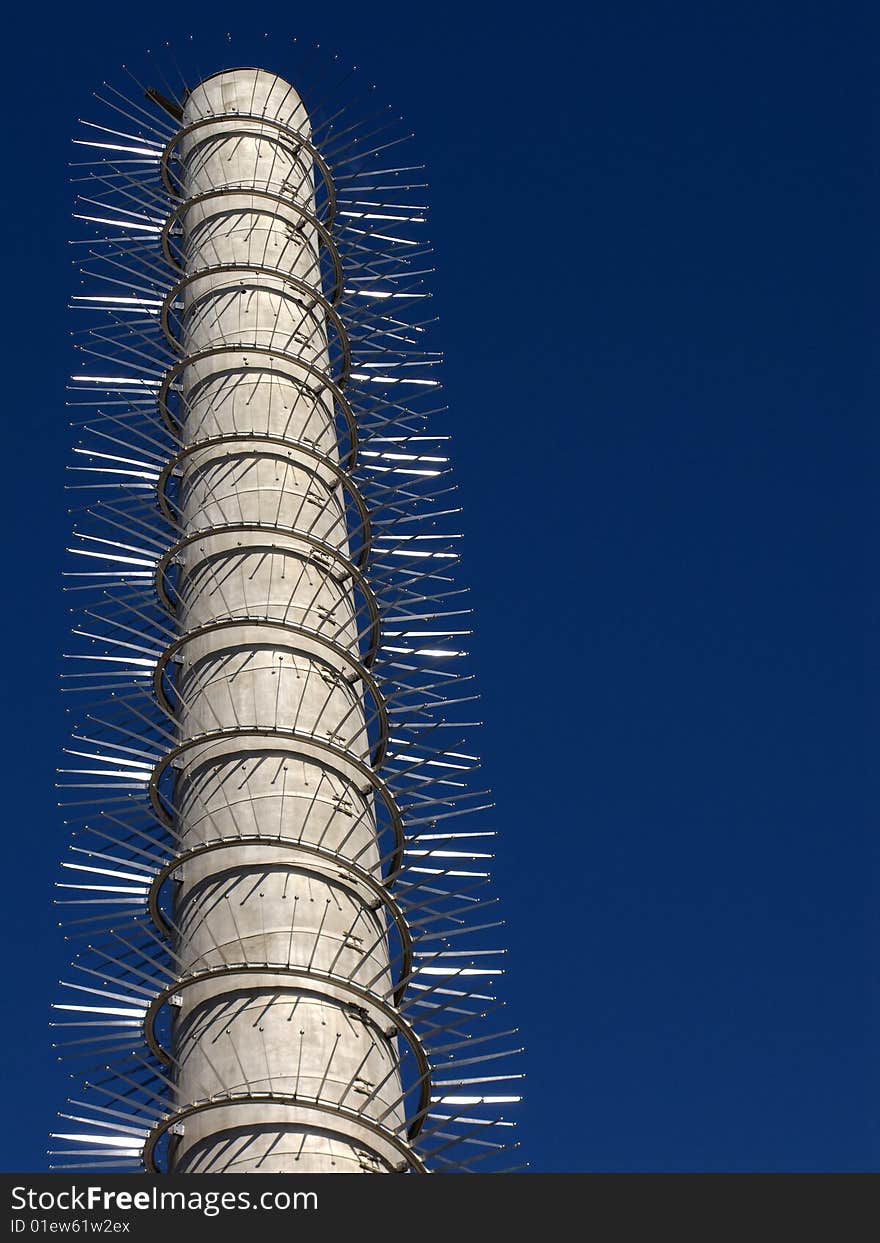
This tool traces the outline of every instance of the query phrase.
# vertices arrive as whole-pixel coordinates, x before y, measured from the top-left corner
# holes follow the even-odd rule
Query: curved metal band
[[[295,451],[312,459],[331,473],[354,502],[361,520],[363,534],[361,542],[368,550],[366,555],[357,559],[358,564],[365,562],[372,544],[370,512],[356,483],[349,472],[336,461],[307,444],[282,437],[259,433],[229,433],[189,443],[170,459],[162,469],[157,482],[157,500],[162,513],[172,525],[177,525],[178,520],[166,495],[168,481],[178,468],[191,454],[215,447],[242,442],[252,442]]]
[[[359,567],[341,554],[337,549],[305,533],[293,529],[274,526],[269,527],[256,523],[240,523],[211,528],[194,532],[179,540],[166,551],[156,564],[154,575],[154,588],[160,601],[172,616],[176,614],[176,608],[167,593],[164,580],[169,566],[179,555],[182,550],[194,542],[214,536],[239,533],[275,533],[279,536],[299,540],[315,551],[342,566],[344,572],[342,578],[352,578],[366,600],[371,622],[369,642],[363,659],[365,664],[371,665],[378,649],[380,626],[380,616],[378,602],[370,584]],[[258,551],[263,549],[263,544],[249,545],[245,551]],[[289,550],[270,543],[269,551],[284,552]]]
[[[182,452],[188,451],[190,447],[198,448],[203,445],[220,444],[230,441],[262,440],[281,446],[292,446],[313,454],[316,459],[330,466],[338,465],[341,470],[349,472],[355,468],[359,444],[359,437],[352,410],[349,407],[342,411],[345,419],[349,446],[339,464],[306,442],[256,431],[240,431],[225,433],[193,442],[185,446]],[[167,409],[162,412],[165,422],[178,444],[180,427]],[[315,395],[301,378],[284,375],[296,386],[307,389],[310,394]],[[340,448],[340,440],[337,435],[334,444],[336,448]],[[172,523],[176,523],[176,518],[166,513]],[[176,459],[172,459],[172,467]],[[269,374],[276,374],[270,370]]]
[[[320,308],[333,325],[339,340],[342,357],[342,364],[339,376],[333,380],[342,389],[350,377],[352,359],[350,340],[344,324],[333,303],[327,300],[319,290],[294,274],[263,265],[220,264],[189,273],[172,287],[163,300],[159,315],[161,327],[172,348],[183,354],[183,346],[171,329],[170,316],[174,300],[192,283],[205,278],[234,272],[243,273],[247,276],[266,276],[280,280],[311,299],[313,305]],[[213,286],[188,307],[189,312],[203,300],[222,292],[224,287]],[[266,292],[278,292],[262,286],[255,286],[258,290]],[[237,285],[242,286],[245,281],[239,280]]]
[[[261,117],[259,113],[244,112],[221,113],[219,117],[202,117],[179,130],[167,141],[159,162],[159,168],[165,188],[171,196],[176,194],[172,172],[169,167],[176,145],[185,138],[206,126],[219,126],[228,121],[252,121],[287,135],[295,140],[297,147],[304,147],[317,165],[327,192],[327,224],[331,225],[336,214],[336,184],[327,161],[310,138],[280,121],[272,121],[272,117]],[[231,138],[241,138],[232,128],[228,128],[221,134],[211,134],[210,137]],[[267,134],[249,134],[250,138],[267,138]],[[194,145],[193,150],[208,138]]]
[[[430,1096],[431,1068],[421,1042],[406,1019],[383,998],[349,979],[329,972],[284,964],[253,964],[249,963],[210,968],[179,979],[158,993],[151,1003],[144,1017],[144,1035],[149,1046],[156,1056],[167,1064],[170,1058],[159,1042],[155,1032],[155,1023],[159,1012],[171,997],[179,994],[188,988],[215,979],[254,975],[276,975],[311,986],[313,991],[320,994],[319,983],[328,984],[350,998],[352,1004],[374,1008],[386,1019],[411,1050],[418,1066],[421,1093],[418,1110],[410,1131],[410,1138],[414,1138],[423,1125]]]
[[[301,852],[335,865],[353,877],[375,896],[377,905],[385,908],[396,928],[401,942],[401,956],[400,979],[393,992],[394,1005],[399,1004],[405,994],[413,963],[413,940],[405,915],[387,888],[362,867],[322,847],[293,839],[265,838],[257,834],[233,839],[219,839],[204,843],[174,857],[155,875],[148,892],[147,907],[157,929],[163,935],[172,936],[173,930],[166,920],[160,906],[161,890],[172,873],[189,861],[208,854],[239,847],[263,846],[274,849]],[[338,879],[344,882],[344,875]]]
[[[308,137],[281,122],[257,114],[235,113],[208,118],[201,118],[178,130],[167,143],[160,159],[160,170],[163,182],[169,193],[174,196],[177,192],[170,166],[170,161],[178,144],[190,135],[207,126],[217,127],[229,122],[250,121],[278,131],[284,135],[293,138],[297,146],[306,150],[319,169],[328,196],[326,223],[331,225],[335,217],[337,204],[335,185],[330,169],[321,153]],[[230,125],[219,137],[241,137]],[[251,137],[270,137],[261,132]]]
[[[347,664],[353,676],[352,680],[359,680],[365,685],[375,703],[379,735],[372,756],[372,765],[379,770],[385,759],[389,737],[389,722],[386,704],[377,682],[368,669],[343,646],[319,634],[307,631],[291,623],[277,622],[267,619],[225,619],[206,624],[179,636],[163,650],[157,662],[152,679],[154,692],[159,705],[169,718],[176,721],[176,712],[165,692],[163,680],[168,663],[186,644],[195,639],[225,630],[247,627],[281,631],[285,637],[285,645],[290,644],[289,636],[304,637],[326,649],[328,655],[327,664],[332,667],[331,657]],[[258,644],[249,644],[250,649],[255,649]],[[271,636],[265,642],[271,643]]]
[[[154,1158],[156,1144],[173,1126],[189,1117],[218,1108],[227,1108],[240,1103],[245,1104],[252,1103],[286,1105],[301,1111],[313,1110],[325,1114],[346,1118],[380,1138],[400,1153],[403,1160],[413,1172],[427,1174],[428,1170],[418,1155],[394,1133],[353,1110],[279,1093],[249,1093],[238,1096],[230,1096],[184,1107],[155,1125],[145,1140],[142,1159],[147,1170],[152,1173],[162,1173]]]
[[[186,368],[206,359],[226,354],[240,355],[244,353],[261,357],[274,358],[298,367],[319,381],[319,391],[325,390],[330,392],[342,412],[349,430],[356,429],[356,420],[350,404],[340,388],[329,376],[307,360],[281,350],[263,346],[232,347],[223,345],[213,347],[184,357],[167,369],[163,376],[158,392],[157,401],[159,412],[171,431],[176,434],[179,428],[167,404],[168,394],[174,381]],[[236,372],[259,369],[249,367],[246,362],[244,367],[240,366],[230,369]],[[278,372],[288,378],[301,382],[299,377],[293,377],[285,372]],[[212,374],[212,378],[223,373],[219,371]]]
[[[333,271],[333,286],[329,300],[334,306],[340,301],[343,291],[343,272],[342,261],[334,238],[324,223],[313,213],[296,201],[270,191],[245,186],[241,187],[231,187],[202,192],[178,203],[166,219],[160,233],[160,245],[164,257],[171,267],[180,272],[185,272],[184,267],[175,256],[171,243],[171,231],[175,223],[181,221],[187,209],[216,198],[223,199],[236,194],[265,201],[296,213],[316,230],[320,244],[330,255]],[[227,205],[226,212],[237,211],[250,214],[267,215],[280,220],[285,220],[277,213],[266,209],[244,208],[232,208]]]
[[[398,873],[402,864],[404,845],[403,816],[390,790],[379,774],[359,758],[313,735],[290,729],[251,726],[225,728],[206,732],[183,740],[159,759],[154,766],[148,782],[148,798],[159,822],[168,828],[174,828],[174,821],[164,804],[159,786],[165,772],[180,758],[196,748],[209,747],[218,742],[237,739],[278,739],[279,745],[264,747],[261,753],[287,755],[291,752],[279,744],[283,741],[310,747],[320,757],[329,757],[328,766],[345,779],[351,780],[345,766],[355,771],[380,800],[388,812],[395,839],[395,848],[389,875],[389,883]]]

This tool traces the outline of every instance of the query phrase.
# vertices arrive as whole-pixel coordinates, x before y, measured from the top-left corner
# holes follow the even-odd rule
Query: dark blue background
[[[199,69],[263,58],[290,73],[284,44],[294,33],[357,62],[411,120],[431,173],[437,297],[467,541],[465,568],[479,609],[475,655],[484,694],[486,769],[498,795],[499,883],[510,927],[510,1002],[528,1045],[523,1144],[535,1170],[855,1170],[877,1167],[877,902],[872,823],[877,647],[868,650],[879,456],[871,427],[869,294],[879,275],[866,238],[877,230],[867,46],[878,37],[857,6],[806,3],[538,5],[351,3],[262,6],[257,33],[274,32],[269,51],[239,30],[230,54],[221,35],[241,3],[194,4],[181,24],[182,5],[80,4],[66,12],[21,5],[5,34],[3,159],[10,182],[4,225],[4,579],[4,946],[3,1169],[44,1169],[47,1131],[67,1089],[48,1052],[47,1006],[67,953],[54,928],[50,886],[64,838],[52,783],[66,724],[56,681],[67,621],[58,578],[68,527],[64,482],[70,286],[68,139],[101,78],[122,82],[121,62],[144,67],[143,48],[200,29]]]

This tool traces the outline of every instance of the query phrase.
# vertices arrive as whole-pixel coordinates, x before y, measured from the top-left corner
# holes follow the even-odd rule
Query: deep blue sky
[[[878,1167],[876,830],[877,648],[871,634],[879,457],[872,425],[869,294],[879,275],[868,237],[877,217],[868,56],[868,7],[808,3],[603,3],[584,7],[335,3],[313,22],[304,6],[265,2],[258,26],[273,33],[272,67],[284,72],[283,42],[295,33],[356,61],[411,120],[430,170],[438,273],[434,282],[467,540],[464,570],[479,609],[474,650],[484,696],[486,770],[498,796],[499,877],[510,933],[509,998],[529,1048],[522,1141],[535,1170],[858,1170]],[[3,888],[4,1022],[2,1169],[44,1169],[47,1132],[66,1089],[48,1051],[47,1005],[67,953],[54,932],[50,887],[64,839],[52,776],[66,728],[56,681],[67,621],[58,579],[68,524],[64,492],[69,265],[68,139],[93,87],[178,30],[181,7],[82,3],[63,11],[18,5],[4,58],[4,165],[10,176],[4,253],[6,605],[3,611],[6,882]],[[193,0],[188,28],[201,29],[205,72],[229,59],[256,63],[244,37],[230,59],[219,36],[243,5]]]

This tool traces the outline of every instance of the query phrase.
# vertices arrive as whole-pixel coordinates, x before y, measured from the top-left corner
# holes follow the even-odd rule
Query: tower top
[[[290,127],[304,134],[309,132],[310,126],[307,110],[297,90],[280,76],[268,70],[252,67],[241,67],[223,70],[206,77],[189,92],[183,107],[184,126],[213,117],[236,115],[265,118]]]

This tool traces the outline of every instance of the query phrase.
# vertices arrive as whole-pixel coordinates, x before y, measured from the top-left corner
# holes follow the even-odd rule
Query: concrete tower
[[[362,662],[356,602],[361,577],[353,556],[365,532],[350,540],[335,409],[345,375],[331,376],[327,325],[336,313],[323,287],[309,120],[293,87],[264,71],[243,69],[220,73],[197,85],[186,101],[179,143],[184,199],[175,211],[183,232],[184,273],[168,298],[182,304],[180,503],[183,533],[170,558],[178,562],[176,672],[179,738],[175,767],[175,817],[187,861],[180,868],[176,906],[177,952],[191,984],[181,992],[174,1037],[180,1102],[247,1087],[248,1098],[192,1114],[174,1145],[175,1170],[339,1171],[406,1167],[406,1150],[388,1139],[402,1121],[396,1016],[370,997],[390,989],[387,928],[392,899],[376,886],[375,780],[366,714],[372,679]],[[356,1120],[343,1107],[361,1099],[370,1105]]]
[[[108,709],[77,731],[71,753],[97,765],[61,784],[100,791],[76,830],[74,903],[87,903],[88,950],[77,957],[64,1026],[99,1029],[68,1043],[92,1043],[107,1061],[66,1116],[88,1129],[58,1133],[95,1166],[189,1173],[424,1172],[495,1161],[510,1145],[491,1136],[515,1096],[485,1093],[520,1076],[507,1068],[509,1030],[486,1025],[499,950],[478,936],[500,924],[484,918],[483,832],[461,832],[458,817],[483,806],[469,782],[477,758],[463,752],[457,675],[451,669],[464,610],[448,576],[458,535],[444,533],[444,445],[407,393],[433,390],[432,359],[420,346],[421,252],[405,230],[424,221],[398,166],[386,168],[353,123],[332,111],[319,136],[295,87],[267,70],[241,67],[209,75],[176,100],[149,90],[160,119],[132,100],[110,105],[142,126],[134,135],[105,125],[84,144],[109,150],[80,218],[127,234],[98,239],[82,270],[105,283],[76,302],[104,319],[89,329],[85,353],[114,364],[73,379],[98,394],[84,452],[99,491],[74,554],[100,562],[85,572],[88,652],[95,671],[75,675],[70,689],[110,690]],[[441,1155],[464,1145],[461,1163]]]

